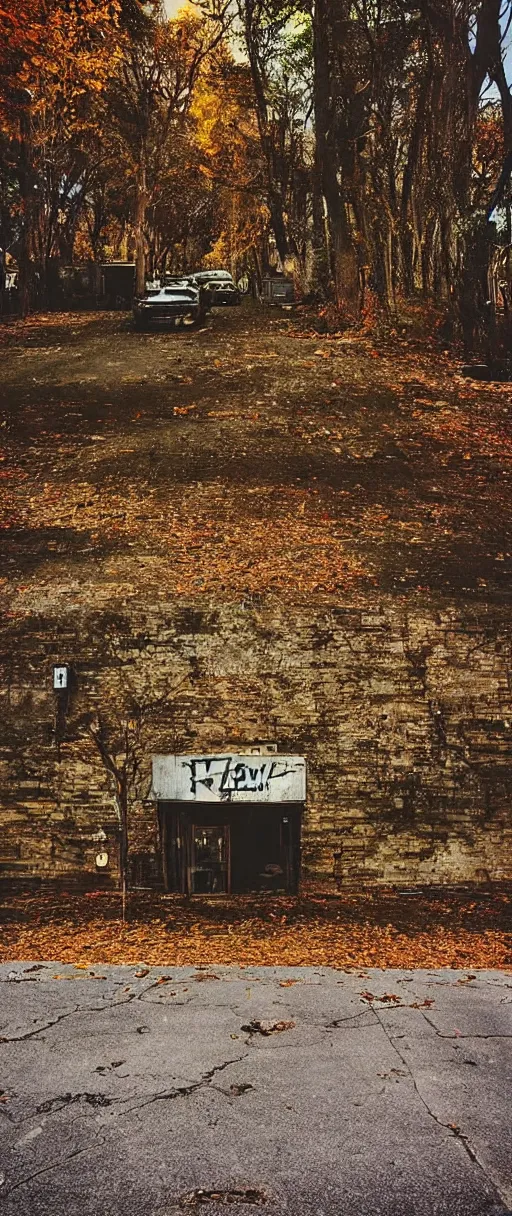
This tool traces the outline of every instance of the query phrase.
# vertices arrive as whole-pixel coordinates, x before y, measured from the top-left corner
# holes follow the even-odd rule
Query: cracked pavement
[[[512,974],[495,971],[339,971],[327,968],[161,968],[16,963],[0,966],[0,1199],[6,1216],[172,1216],[200,1206],[207,1216],[222,1216],[227,1204],[234,1214],[258,1205],[269,1216],[497,1216],[512,1211],[512,1134],[510,1128],[510,1084],[512,1077]]]

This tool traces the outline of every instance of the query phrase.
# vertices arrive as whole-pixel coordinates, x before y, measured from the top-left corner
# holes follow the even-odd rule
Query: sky
[[[165,6],[168,17],[170,18],[174,17],[180,8],[185,7],[186,0],[165,0]]]
[[[173,18],[181,8],[188,6],[189,0],[164,0],[166,10],[168,17]],[[507,74],[507,78],[510,84],[512,77],[512,34],[507,40],[508,44],[505,59],[505,67]],[[498,95],[497,90],[493,90],[491,95]],[[508,15],[508,11],[504,15],[504,22]]]

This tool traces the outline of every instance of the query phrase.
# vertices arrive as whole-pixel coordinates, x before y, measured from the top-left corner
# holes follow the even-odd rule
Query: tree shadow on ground
[[[414,891],[369,891],[364,895],[338,895],[311,897],[232,896],[228,899],[174,896],[153,892],[133,891],[129,893],[128,918],[131,924],[148,925],[157,918],[172,935],[185,932],[194,926],[207,932],[250,925],[250,933],[256,938],[265,937],[272,926],[333,927],[338,931],[342,925],[377,927],[391,926],[402,933],[413,935],[438,926],[447,930],[461,928],[476,934],[491,930],[506,932],[510,930],[512,905],[512,888],[510,882],[460,889],[432,887]],[[37,892],[13,894],[13,883],[7,883],[0,918],[4,924],[20,924],[57,925],[71,922],[79,926],[96,923],[99,917],[107,922],[119,920],[119,894],[114,892],[91,892],[80,895],[67,894],[61,885],[52,890],[44,886]]]
[[[0,565],[6,575],[11,577],[19,575],[33,575],[44,563],[57,572],[62,570],[63,558],[68,562],[93,558],[97,562],[123,550],[124,546],[120,540],[110,540],[92,541],[90,532],[67,527],[55,526],[53,527],[39,527],[13,528],[0,534]]]

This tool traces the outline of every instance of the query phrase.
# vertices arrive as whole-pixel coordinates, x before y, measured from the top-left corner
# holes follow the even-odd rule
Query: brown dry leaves
[[[156,895],[138,903],[133,895],[132,920],[123,925],[117,917],[119,904],[116,896],[99,894],[92,907],[91,897],[31,899],[9,901],[14,912],[24,909],[28,923],[13,922],[3,927],[0,961],[30,960],[55,961],[86,967],[99,964],[138,964],[141,976],[149,966],[329,966],[337,968],[423,968],[438,967],[506,969],[512,965],[510,936],[505,927],[509,899],[495,900],[496,911],[466,902],[462,913],[445,901],[436,908],[434,923],[426,924],[427,906],[432,920],[432,902],[402,905],[400,898],[316,902],[307,906],[292,900],[261,902],[259,915],[254,913],[254,902],[234,899],[227,905],[211,900],[210,905],[185,907],[179,899],[163,901]],[[212,972],[200,977],[214,980]],[[282,982],[290,987],[294,980]],[[487,927],[494,921],[499,927]]]
[[[105,545],[115,551],[104,559],[104,571],[110,578],[121,578],[126,560],[125,545],[134,546],[143,560],[146,578],[151,576],[153,561],[161,593],[213,592],[232,587],[250,592],[286,590],[306,592],[321,588],[328,591],[351,588],[365,577],[365,569],[329,518],[312,502],[304,514],[305,491],[284,487],[277,493],[267,487],[251,487],[249,491],[233,485],[227,497],[225,485],[213,483],[164,498],[161,491],[148,489],[142,500],[138,486],[126,484],[120,494],[107,485],[98,488],[78,480],[64,487],[46,483],[39,488],[36,499],[20,491],[16,525],[29,527],[36,508],[39,528],[72,530],[79,553]],[[57,538],[52,547],[60,548]]]
[[[37,313],[23,319],[11,321],[6,325],[0,326],[0,343],[4,345],[11,345],[23,342],[34,333],[38,334],[41,328],[52,331],[61,329],[73,332],[86,329],[98,320],[98,312],[93,312],[84,311],[71,314],[67,312]]]

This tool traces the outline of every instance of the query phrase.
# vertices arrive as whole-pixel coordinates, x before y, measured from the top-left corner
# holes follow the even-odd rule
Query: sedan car
[[[241,301],[241,295],[230,273],[222,270],[196,271],[193,277],[195,281],[204,288],[209,307],[240,305]]]
[[[144,294],[135,298],[133,304],[133,313],[136,329],[144,329],[154,324],[160,324],[168,322],[177,323],[188,326],[204,321],[208,303],[203,287],[189,278],[185,277],[159,287],[148,288]]]

